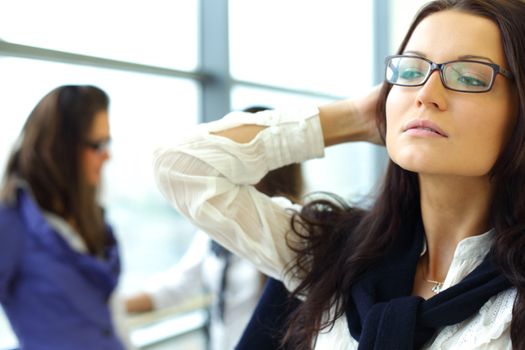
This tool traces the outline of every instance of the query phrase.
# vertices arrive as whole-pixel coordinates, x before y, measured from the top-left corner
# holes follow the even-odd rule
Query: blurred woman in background
[[[116,242],[111,229],[105,221],[103,210],[97,201],[102,169],[109,156],[107,147],[110,139],[108,115],[109,98],[105,92],[95,86],[62,86],[48,93],[35,107],[26,122],[16,146],[9,159],[1,188],[0,209],[0,300],[22,349],[34,350],[89,349],[124,349],[113,324],[110,302],[120,271],[119,255]]]

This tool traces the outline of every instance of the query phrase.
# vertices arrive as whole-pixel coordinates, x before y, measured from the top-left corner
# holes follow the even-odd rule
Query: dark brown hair
[[[255,187],[260,191],[271,197],[279,196],[283,196],[295,202],[299,202],[303,191],[303,181],[300,164],[292,164],[273,170],[266,174],[260,182]]]
[[[105,246],[107,239],[101,210],[96,201],[97,189],[87,185],[81,170],[81,155],[96,113],[108,110],[109,98],[105,92],[95,86],[62,86],[55,89],[42,98],[30,114],[19,137],[18,145],[9,157],[3,183],[1,195],[2,200],[12,203],[16,196],[16,190],[21,179],[28,184],[32,194],[41,209],[54,213],[73,224],[86,244],[90,253],[95,254],[101,253]]]
[[[268,172],[259,182],[255,187],[261,192],[271,197],[282,196],[287,198],[295,202],[299,202],[303,193],[303,186],[304,186],[302,174],[301,165],[296,163],[297,164],[291,164]],[[255,113],[271,109],[271,108],[264,106],[252,106],[244,109],[243,112]]]
[[[338,200],[320,200],[309,203],[292,221],[293,231],[307,243],[303,247],[291,246],[297,253],[297,258],[291,270],[299,274],[301,282],[293,294],[305,296],[305,300],[292,316],[284,342],[293,349],[310,349],[318,332],[335,324],[335,320],[343,315],[347,301],[346,296],[355,280],[388,249],[401,233],[400,227],[411,227],[420,216],[419,188],[416,174],[401,168],[390,161],[378,198],[369,210],[350,207]],[[525,260],[522,255],[525,250],[525,202],[522,197],[525,193],[525,72],[522,67],[525,59],[525,3],[520,0],[436,0],[425,5],[416,16],[399,49],[402,53],[416,27],[424,18],[439,11],[454,10],[469,13],[490,19],[499,26],[508,67],[514,76],[513,87],[519,99],[518,114],[511,135],[490,174],[497,190],[491,204],[490,220],[496,232],[492,248],[498,268],[519,291],[514,305],[511,329],[511,338],[514,349],[525,349],[525,338],[522,334],[525,330]],[[378,113],[378,127],[384,139],[386,131],[386,117],[385,104],[391,86],[383,84]],[[322,319],[332,307],[336,308],[329,319]]]

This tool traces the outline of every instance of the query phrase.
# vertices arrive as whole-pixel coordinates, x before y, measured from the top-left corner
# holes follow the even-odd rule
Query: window
[[[14,43],[61,51],[130,62],[188,70],[195,70],[198,65],[198,18],[199,2],[195,0],[172,1],[166,0],[134,1],[115,1],[93,0],[86,2],[76,2],[65,0],[25,0],[9,1],[1,0],[0,5],[0,39]]]
[[[340,96],[350,96],[362,90],[363,86],[371,86],[372,22],[372,2],[353,2],[336,0],[318,1],[306,1],[297,0],[287,1],[271,0],[258,2],[238,0],[230,0],[230,45],[232,75],[235,79]]]
[[[317,105],[348,96],[356,96],[374,83],[373,46],[377,25],[373,20],[381,0],[355,2],[338,0],[308,1],[181,0],[115,1],[94,0],[82,3],[65,0],[0,0],[0,121],[0,168],[4,168],[7,156],[28,114],[40,98],[54,87],[65,84],[92,84],[103,88],[111,97],[110,120],[113,139],[111,147],[112,158],[105,170],[103,194],[103,202],[122,246],[123,272],[121,287],[124,291],[138,289],[147,276],[172,266],[182,255],[193,235],[194,228],[174,211],[158,192],[152,178],[151,157],[154,146],[177,139],[190,126],[204,119],[199,113],[213,105],[202,91],[222,78],[222,93],[231,99],[224,103],[236,110],[257,104],[276,108],[304,103]],[[327,149],[328,159],[308,161],[304,167],[308,191],[319,190],[335,192],[348,199],[359,200],[372,189],[378,176],[377,148],[363,144],[351,144]],[[226,36],[213,44],[226,49],[230,60],[223,77],[209,79],[200,62],[200,49],[208,38],[202,32],[201,10],[213,3],[228,7],[227,15],[214,14],[229,31],[229,49]],[[12,348],[16,342],[8,330],[7,322],[0,317],[0,349]]]

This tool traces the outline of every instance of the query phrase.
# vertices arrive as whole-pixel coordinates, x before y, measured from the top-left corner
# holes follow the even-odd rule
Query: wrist
[[[359,141],[368,141],[369,137],[369,127],[364,119],[360,114],[358,108],[353,101],[347,100],[343,100],[319,107],[319,113],[325,146],[333,145],[346,142]]]

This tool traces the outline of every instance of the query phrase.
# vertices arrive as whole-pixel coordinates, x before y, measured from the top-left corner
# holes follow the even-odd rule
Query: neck
[[[492,196],[492,188],[488,177],[446,177],[430,175],[419,175],[422,218],[426,236],[427,248],[426,259],[421,259],[421,263],[426,265],[423,270],[426,274],[425,279],[443,282],[446,276],[458,243],[465,238],[481,234],[489,230],[489,214]]]

